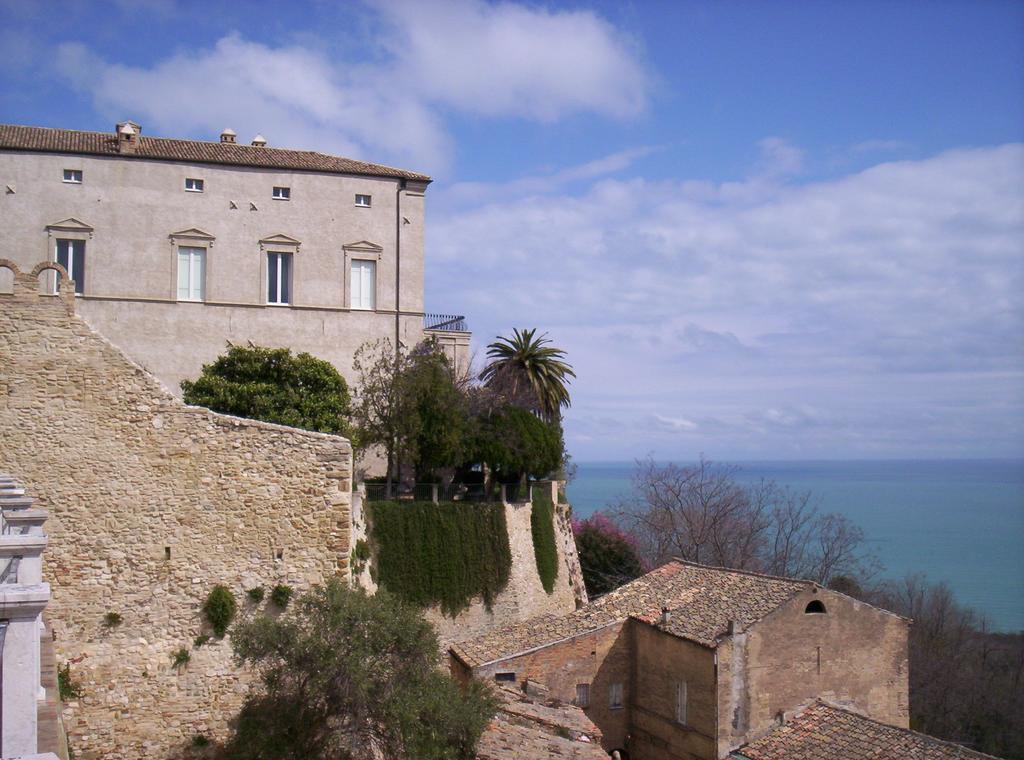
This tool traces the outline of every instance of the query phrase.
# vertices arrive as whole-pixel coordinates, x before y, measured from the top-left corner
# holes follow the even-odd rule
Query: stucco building
[[[553,698],[579,705],[602,731],[605,750],[627,750],[632,760],[709,759],[726,757],[734,749],[772,730],[785,712],[816,698],[826,698],[884,723],[900,727],[908,726],[908,620],[808,582],[711,567],[675,560],[564,617],[547,616],[488,633],[450,648],[452,674],[461,679],[477,677],[515,685],[531,680],[545,685]]]
[[[459,315],[424,315],[424,202],[430,177],[413,172],[314,152],[271,148],[262,137],[242,145],[228,129],[215,142],[146,137],[137,123],[124,121],[108,133],[0,125],[0,216],[4,220],[5,254],[26,271],[41,259],[59,262],[75,282],[78,314],[178,394],[181,380],[196,377],[202,365],[223,352],[227,342],[291,347],[331,361],[354,384],[350,363],[354,353],[365,341],[382,338],[413,345],[432,333],[461,368],[467,363],[470,333]],[[0,269],[0,292],[10,292],[10,271]],[[40,287],[53,289],[55,274],[47,273]]]

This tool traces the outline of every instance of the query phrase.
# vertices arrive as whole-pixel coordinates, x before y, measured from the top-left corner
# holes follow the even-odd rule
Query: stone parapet
[[[63,718],[76,759],[166,757],[190,746],[195,734],[222,739],[243,701],[253,676],[233,663],[228,641],[215,638],[198,647],[197,637],[211,634],[200,610],[212,587],[225,584],[238,599],[240,615],[258,613],[245,591],[285,583],[298,593],[335,575],[348,576],[350,536],[351,445],[343,438],[218,414],[184,404],[75,314],[66,276],[58,296],[40,295],[34,275],[17,272],[15,294],[0,294],[0,377],[0,471],[17,472],[35,501],[24,496],[13,482],[0,480],[0,510],[46,510],[50,517],[43,571],[54,595],[48,610],[58,665],[67,665],[82,694],[64,704]],[[184,649],[191,656],[187,666],[173,667],[172,654]]]

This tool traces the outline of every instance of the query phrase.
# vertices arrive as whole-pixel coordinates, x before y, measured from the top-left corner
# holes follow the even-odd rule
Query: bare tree
[[[841,574],[863,578],[870,559],[864,551],[862,531],[840,514],[821,514],[808,493],[798,493],[766,480],[747,486],[736,481],[737,467],[715,464],[703,458],[696,465],[657,464],[650,458],[636,463],[633,498],[618,507],[617,520],[635,536],[645,560],[656,565],[676,556],[690,561],[786,576],[809,578],[825,584]]]

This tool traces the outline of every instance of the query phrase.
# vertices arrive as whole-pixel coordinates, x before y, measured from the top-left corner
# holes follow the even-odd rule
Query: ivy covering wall
[[[558,560],[554,524],[554,509],[548,488],[533,488],[531,515],[531,529],[537,568],[543,587],[548,594],[553,593],[555,581],[558,575]]]
[[[509,579],[511,566],[511,553],[503,505],[457,502],[434,504],[430,502],[373,502],[371,506],[372,536],[375,550],[377,582],[408,601],[423,607],[439,604],[444,615],[454,616],[469,606],[474,597],[481,596],[488,610]]]

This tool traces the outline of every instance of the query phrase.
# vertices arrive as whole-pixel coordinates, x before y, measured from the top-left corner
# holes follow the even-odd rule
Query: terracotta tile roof
[[[647,622],[675,635],[709,647],[717,647],[717,639],[726,632],[731,620],[743,629],[763,617],[801,590],[813,586],[811,582],[773,577],[674,560],[565,616],[543,616],[454,644],[451,651],[472,668],[589,632],[631,617]],[[663,606],[672,610],[671,623],[663,626],[659,621]]]
[[[608,760],[608,755],[601,747],[601,732],[579,707],[557,703],[537,701],[520,692],[504,688],[499,691],[501,704],[497,713],[488,726],[477,745],[476,760]]]
[[[0,125],[0,150],[12,150],[108,156],[115,156],[123,158],[178,161],[288,170],[390,177],[429,181],[429,176],[395,168],[316,152],[255,146],[233,143],[151,137],[140,134],[137,150],[131,154],[119,153],[115,132],[103,133],[12,125]]]
[[[966,760],[972,758],[990,758],[990,756],[910,730],[887,725],[823,702],[817,702],[763,737],[733,751],[732,757],[745,760],[887,760],[891,758],[913,758],[917,760]]]

